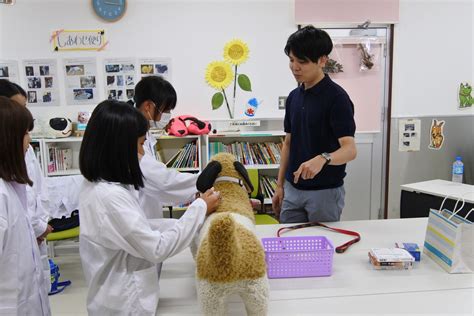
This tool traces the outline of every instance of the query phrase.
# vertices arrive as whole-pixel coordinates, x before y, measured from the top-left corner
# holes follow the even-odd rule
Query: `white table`
[[[459,213],[460,216],[466,216],[469,211],[474,207],[474,186],[472,185],[452,182],[438,179],[439,180],[433,180],[403,185],[401,185],[400,214],[402,218],[427,217],[430,209],[439,209],[445,197],[448,197],[442,207],[454,211],[454,207],[459,208],[464,205]],[[470,221],[474,221],[474,212],[469,217]]]
[[[429,258],[422,255],[422,260],[411,270],[402,270],[386,271],[374,270],[368,261],[368,249],[375,247],[393,247],[395,241],[416,242],[421,248],[423,245],[427,221],[426,217],[415,219],[403,219],[337,222],[329,226],[358,231],[363,239],[349,248],[345,254],[334,254],[333,273],[330,277],[281,279],[270,279],[270,298],[269,311],[271,315],[279,314],[284,315],[339,313],[381,314],[408,313],[438,313],[446,315],[452,313],[471,315],[474,313],[474,279],[472,274],[448,274]],[[194,283],[195,279],[195,265],[190,253],[186,251],[165,262],[161,277],[161,295],[159,309],[159,314],[198,314],[199,310]],[[331,232],[315,226],[286,233],[283,236],[314,235],[326,235],[336,246],[346,241],[351,237]],[[274,237],[280,225],[257,226],[259,237]],[[229,305],[230,313],[234,315],[243,315],[244,308],[238,297],[232,297]]]
[[[427,218],[403,219],[334,222],[330,226],[352,230],[361,233],[362,241],[351,246],[345,254],[334,254],[332,277],[283,279],[270,279],[269,315],[323,315],[334,313],[368,315],[405,314],[474,315],[474,274],[448,274],[429,258],[422,255],[422,259],[412,270],[386,271],[374,270],[368,261],[368,249],[375,247],[393,247],[395,241],[415,242],[422,248],[427,224]],[[195,264],[189,251],[187,250],[165,261],[160,281],[161,295],[158,311],[160,315],[181,315],[200,314],[195,287]],[[50,297],[53,315],[87,315],[86,306],[86,296],[87,292],[78,256],[64,256],[55,259],[60,267],[61,279],[71,279],[74,283],[62,293]],[[337,246],[351,238],[316,227],[311,227],[286,233],[282,236],[313,235],[325,235]],[[257,227],[259,237],[274,237],[280,225],[263,225]],[[238,297],[232,297],[229,304],[230,315],[244,315],[244,308]]]
[[[411,192],[415,192],[428,194],[438,196],[443,198],[447,196],[455,200],[463,198],[465,202],[474,203],[474,186],[469,184],[457,183],[449,181],[437,179],[433,180],[402,185],[401,186],[402,189]]]

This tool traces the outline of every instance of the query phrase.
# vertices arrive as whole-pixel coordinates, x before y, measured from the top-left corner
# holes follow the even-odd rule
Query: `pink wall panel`
[[[295,22],[298,24],[336,23],[356,23],[360,24],[369,19],[373,23],[396,23],[399,19],[399,0],[295,0]]]
[[[360,72],[360,52],[355,44],[347,44],[341,45],[335,45],[330,57],[343,65],[343,72],[328,75],[346,90],[354,104],[355,112],[355,119],[357,127],[357,132],[373,132],[380,131],[381,119],[381,108],[383,101],[383,65],[381,65],[381,44],[372,45],[374,57],[376,62],[372,69],[364,72]]]

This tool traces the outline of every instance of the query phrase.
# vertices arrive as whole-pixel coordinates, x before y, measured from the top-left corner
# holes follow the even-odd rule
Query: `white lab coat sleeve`
[[[178,221],[178,219],[168,218],[156,218],[154,219],[148,219],[148,223],[149,222],[151,227],[153,231],[157,230],[161,232],[163,232],[173,227]]]
[[[100,231],[106,243],[112,244],[136,257],[145,259],[151,262],[158,263],[178,253],[190,245],[194,237],[202,226],[206,214],[207,206],[204,200],[198,199],[191,204],[186,212],[173,226],[162,232],[152,229],[151,225],[139,209],[139,203],[126,195],[113,194],[105,197],[103,202],[106,210],[106,215],[103,220],[103,224]]]
[[[27,161],[28,175],[33,182],[33,188],[28,188],[28,195],[33,195],[28,197],[28,214],[36,237],[41,236],[46,230],[49,217],[49,200],[47,186],[44,179],[39,162],[36,158],[33,150],[30,145],[25,158]]]
[[[0,194],[0,257],[2,257],[4,249],[5,240],[6,234],[8,228],[7,199],[5,195],[4,194]]]
[[[193,200],[195,195],[197,192],[196,183],[198,176],[197,174],[186,173],[182,173],[175,170],[167,168],[163,163],[156,160],[151,155],[144,155],[140,162],[140,167],[144,176],[145,186],[143,189],[143,194],[155,196],[158,200],[164,203],[181,203]]]

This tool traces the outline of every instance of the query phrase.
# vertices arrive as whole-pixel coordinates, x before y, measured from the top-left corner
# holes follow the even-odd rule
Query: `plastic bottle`
[[[462,183],[463,179],[464,164],[463,163],[460,156],[457,156],[455,162],[453,163],[452,170],[452,182]]]

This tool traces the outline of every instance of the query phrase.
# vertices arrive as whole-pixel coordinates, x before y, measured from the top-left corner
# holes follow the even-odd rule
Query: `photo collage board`
[[[142,58],[138,60],[134,58],[104,58],[102,65],[103,73],[98,72],[98,63],[95,57],[62,58],[62,64],[58,67],[58,59],[39,59],[23,60],[21,71],[19,71],[19,60],[0,60],[0,79],[6,79],[16,83],[26,89],[28,105],[60,106],[58,73],[58,69],[62,68],[66,100],[66,105],[74,105],[97,104],[102,100],[107,99],[126,101],[133,99],[135,86],[143,77],[154,75],[163,77],[171,82],[171,58]],[[99,94],[100,82],[103,78],[104,95]],[[20,77],[25,78],[22,82]]]
[[[25,89],[27,94],[27,104],[30,106],[55,106],[59,105],[59,95],[57,69],[57,63],[56,59],[32,59],[23,61],[23,68],[26,81]]]

